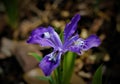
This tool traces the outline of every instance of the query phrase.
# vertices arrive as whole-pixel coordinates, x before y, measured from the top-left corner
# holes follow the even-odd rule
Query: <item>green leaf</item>
[[[63,62],[63,80],[62,78],[63,82],[62,84],[69,84],[73,73],[74,67],[76,56],[76,54],[72,52],[69,52],[65,54]]]
[[[96,71],[93,77],[92,84],[102,84],[102,66],[104,65],[100,65]]]
[[[44,76],[36,76],[36,78],[42,80],[47,81],[51,80],[50,79],[49,75],[48,77]]]
[[[55,84],[69,84],[70,83],[70,79],[71,79],[74,67],[75,60],[76,56],[76,54],[71,52],[67,52],[63,57],[64,57],[62,61],[61,59],[61,64],[57,67],[58,68],[54,70],[54,76]]]
[[[8,24],[13,28],[17,28],[18,24],[18,0],[2,0],[3,3],[5,7],[8,18]]]
[[[63,31],[61,31],[59,35],[62,42],[63,42]]]
[[[40,56],[36,53],[30,53],[28,54],[36,58],[37,61],[41,61],[42,60],[42,56]]]
[[[50,83],[48,84],[55,84],[53,79],[52,76],[36,76],[36,78],[40,80],[47,81]]]
[[[53,77],[54,75],[55,84],[57,84],[59,82],[58,77],[59,77],[58,74],[58,70],[56,69],[55,68],[54,73]]]

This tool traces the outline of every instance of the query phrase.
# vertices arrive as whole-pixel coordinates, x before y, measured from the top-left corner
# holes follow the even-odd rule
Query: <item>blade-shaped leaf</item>
[[[59,78],[58,74],[58,70],[56,68],[54,71],[54,76],[53,74],[54,78],[55,84],[57,84],[59,80],[58,78]],[[58,67],[59,67],[59,66],[58,65]]]
[[[96,71],[93,77],[92,84],[102,84],[102,66],[104,65],[100,65]]]
[[[33,58],[34,56],[37,61],[41,61],[42,60],[42,56],[40,56],[36,53],[29,53],[29,55],[33,56]]]
[[[54,80],[53,80],[52,76],[36,76],[36,78],[40,80],[47,81],[50,83],[48,84],[54,84]]]
[[[63,84],[69,84],[70,82],[71,77],[73,72],[75,62],[76,56],[76,54],[72,52],[67,52],[69,53],[65,54],[63,62]]]
[[[42,76],[36,76],[36,78],[41,80],[48,81],[50,80],[50,77]]]

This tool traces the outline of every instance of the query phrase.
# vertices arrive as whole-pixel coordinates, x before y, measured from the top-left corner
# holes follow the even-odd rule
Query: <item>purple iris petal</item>
[[[100,44],[100,40],[96,35],[92,35],[90,36],[85,40],[81,38],[80,38],[74,42],[74,44],[69,47],[69,50],[77,53],[80,54],[83,52],[81,51],[85,51],[93,47],[98,47]]]
[[[81,49],[77,46],[71,46],[70,48],[69,46],[69,51],[71,51],[77,53],[79,55],[81,55],[83,53],[82,50],[79,50]]]
[[[62,47],[62,43],[59,36],[52,27],[49,26],[48,29],[51,35],[52,42],[54,42],[55,46]]]
[[[80,36],[76,33],[75,32],[77,28],[77,24],[80,19],[80,15],[78,14],[77,14],[72,18],[71,22],[68,23],[65,28],[64,33],[64,41],[63,45],[62,43],[59,36],[54,30],[53,28],[49,26],[48,28],[41,27],[36,29],[33,31],[32,32],[28,40],[27,41],[28,43],[32,43],[32,44],[36,43],[39,44],[44,47],[45,46],[50,46],[54,48],[53,52],[45,56],[41,61],[39,65],[39,66],[42,70],[46,76],[49,76],[55,68],[59,66],[61,58],[61,54],[62,54],[68,51],[68,50],[80,54],[83,52],[81,51],[85,51],[93,47],[96,47],[100,45],[100,41],[98,37],[94,35],[89,36],[88,38],[84,40],[84,39],[78,37]]]
[[[83,50],[87,50],[93,47],[98,47],[99,46],[101,42],[99,38],[95,35],[91,35],[84,41],[85,45],[83,48]]]
[[[45,76],[49,76],[55,68],[59,66],[60,62],[61,56],[62,53],[57,51],[55,52],[53,52],[45,56],[40,63],[39,66],[42,70],[44,72]]]
[[[71,22],[68,23],[65,28],[64,33],[64,41],[65,41],[71,37],[75,32],[77,28],[77,24],[80,19],[80,15],[78,14],[77,14],[72,18]]]
[[[54,30],[52,27],[44,28],[45,27],[42,27],[38,28],[33,31],[32,31],[31,35],[27,41],[28,43],[32,43],[32,44],[36,43],[41,45],[42,46],[50,46],[54,48],[55,49],[62,46],[62,43],[58,35]]]
[[[79,35],[77,34],[73,36],[65,42],[63,46],[65,46],[63,48],[65,52],[68,51],[69,47],[71,47],[74,43],[79,37]]]

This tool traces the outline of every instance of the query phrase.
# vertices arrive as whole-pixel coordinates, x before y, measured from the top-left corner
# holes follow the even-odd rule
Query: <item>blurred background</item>
[[[91,81],[94,73],[99,66],[99,65],[103,64],[103,84],[120,84],[120,29],[120,0],[0,0],[0,84],[47,84],[49,83],[35,78],[37,77],[35,76],[43,76],[43,74],[38,65],[39,62],[33,57],[28,53],[33,52],[34,52],[41,56],[45,56],[46,54],[50,53],[51,48],[42,48],[41,46],[37,45],[27,44],[26,41],[31,31],[37,27],[42,26],[46,27],[50,25],[54,27],[59,34],[61,30],[64,30],[65,25],[69,22],[72,17],[77,13],[81,15],[81,20],[79,21],[78,28],[78,32],[80,36],[80,37],[85,38],[92,34],[96,34],[100,38],[102,42],[100,46],[96,48],[93,48],[84,53],[82,56],[77,56],[75,64],[75,67],[73,75],[71,80],[71,84],[91,84]]]

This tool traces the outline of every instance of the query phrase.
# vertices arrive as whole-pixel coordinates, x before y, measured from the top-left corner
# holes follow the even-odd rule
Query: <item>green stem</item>
[[[49,84],[55,84],[55,80],[54,82],[52,75],[51,77],[50,75]]]

